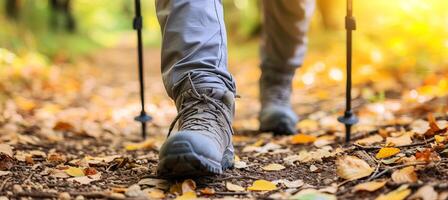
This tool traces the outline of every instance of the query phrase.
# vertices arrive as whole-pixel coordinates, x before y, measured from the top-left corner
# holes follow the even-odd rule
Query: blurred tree
[[[19,10],[20,0],[6,0],[5,6],[6,14],[9,19],[12,19],[17,20],[19,14]]]
[[[66,30],[70,32],[74,32],[76,29],[76,21],[73,15],[72,5],[71,7],[72,0],[50,0],[51,11],[50,20],[51,27],[56,30],[60,25],[62,19],[62,25]]]

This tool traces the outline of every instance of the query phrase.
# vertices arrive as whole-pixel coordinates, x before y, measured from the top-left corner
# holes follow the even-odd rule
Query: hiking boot
[[[168,134],[168,138],[162,147],[159,153],[159,163],[157,171],[159,176],[168,178],[193,176],[215,174],[220,174],[226,169],[233,167],[234,159],[234,151],[232,143],[232,137],[233,131],[231,126],[234,112],[234,96],[233,92],[213,88],[201,89],[197,90],[193,88],[184,93],[177,98],[176,103],[179,113],[171,126]],[[177,121],[178,125],[178,133],[170,134]]]
[[[260,81],[260,99],[262,107],[259,115],[260,131],[265,132],[272,132],[275,134],[283,134],[290,135],[296,132],[295,126],[299,119],[292,109],[290,101],[290,97],[292,92],[292,80],[295,73],[268,73],[264,72],[261,76]]]

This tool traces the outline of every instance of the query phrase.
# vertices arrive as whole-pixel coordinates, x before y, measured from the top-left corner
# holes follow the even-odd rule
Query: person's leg
[[[162,31],[163,38],[162,49],[162,72],[164,84],[168,94],[175,102],[179,113],[174,123],[178,122],[178,132],[170,135],[160,151],[159,158],[158,174],[166,177],[218,173],[233,165],[233,147],[231,143],[232,131],[231,125],[234,111],[234,100],[235,84],[230,74],[227,70],[227,55],[226,32],[224,24],[222,2],[218,0],[156,0],[157,14]]]
[[[302,65],[306,51],[307,39],[306,35],[308,30],[309,23],[314,9],[314,0],[263,0],[263,9],[264,13],[263,28],[263,41],[261,49],[261,66],[262,74],[260,80],[260,98],[262,105],[259,117],[261,131],[271,131],[278,134],[292,134],[296,132],[295,128],[298,118],[291,108],[290,97],[292,90],[292,80],[296,69]]]

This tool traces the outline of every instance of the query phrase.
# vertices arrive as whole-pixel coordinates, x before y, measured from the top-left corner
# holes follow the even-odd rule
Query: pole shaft
[[[143,52],[142,37],[142,33],[141,26],[140,26],[136,28],[137,32],[138,52],[138,61],[139,81],[140,92],[141,108],[141,112],[144,113],[145,111],[145,103],[144,99],[145,95],[144,86],[144,78],[143,65],[144,67],[143,58]],[[140,0],[135,0],[135,5],[136,19],[141,21],[137,22],[138,23],[142,23],[141,18],[142,20],[141,13],[141,5]]]

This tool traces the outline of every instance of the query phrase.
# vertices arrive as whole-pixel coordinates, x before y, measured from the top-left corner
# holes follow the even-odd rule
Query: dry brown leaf
[[[391,175],[391,177],[394,182],[399,184],[404,183],[415,183],[418,179],[417,175],[413,166],[409,166],[396,171]]]
[[[11,173],[10,171],[0,171],[0,177],[3,176],[7,175]]]
[[[267,171],[279,171],[285,169],[285,166],[279,164],[273,163],[268,165],[267,165],[261,168],[264,170]]]
[[[57,153],[49,153],[47,159],[47,161],[54,164],[58,164],[63,163],[67,161],[65,156],[61,154]]]
[[[308,144],[313,142],[317,140],[316,136],[302,134],[299,134],[292,136],[290,140],[290,143],[293,144]]]
[[[53,130],[58,131],[66,132],[70,131],[74,131],[75,129],[75,127],[70,123],[62,121],[58,121],[53,127]]]
[[[330,135],[323,135],[325,136],[321,136],[316,139],[313,143],[313,145],[319,148],[327,145],[333,144],[335,142],[336,136]]]
[[[356,141],[355,143],[361,145],[370,145],[381,142],[385,139],[383,137],[377,134],[370,136]]]
[[[196,189],[196,183],[191,179],[187,179],[185,180],[184,180],[181,186],[182,188],[182,194],[186,193],[187,192],[194,192]]]
[[[369,182],[361,183],[355,186],[353,189],[354,192],[361,191],[365,191],[372,192],[377,190],[383,187],[384,187],[387,182],[388,181],[371,181],[373,182]]]
[[[386,146],[399,146],[412,144],[412,140],[410,135],[408,134],[404,134],[398,137],[387,137],[386,140]]]
[[[405,198],[411,194],[411,190],[406,187],[408,186],[404,185],[395,190],[386,194],[382,194],[374,200],[402,200],[407,199]]]
[[[0,153],[2,153],[11,157],[13,157],[13,149],[10,145],[6,144],[0,144]]]
[[[385,148],[381,148],[378,153],[377,153],[375,157],[378,159],[381,159],[390,157],[395,155],[399,153],[400,151],[400,149],[399,148],[389,147],[383,147]]]
[[[263,180],[257,180],[253,182],[252,186],[251,186],[246,189],[253,191],[270,191],[275,190],[277,189],[276,184],[273,183],[269,181]]]
[[[433,186],[427,185],[420,187],[414,194],[409,197],[410,200],[418,199],[425,200],[438,200],[439,196],[439,194],[434,190]]]
[[[341,178],[348,180],[354,180],[362,178],[370,175],[374,170],[374,169],[369,166],[365,161],[358,158],[359,157],[351,156],[343,156],[345,157],[338,158],[336,162],[337,167],[336,172]]]
[[[215,194],[215,190],[212,188],[207,187],[202,189],[199,191],[199,192],[204,195],[213,195]]]
[[[0,171],[7,171],[11,169],[14,165],[14,159],[11,157],[5,154],[0,154]]]
[[[245,191],[245,188],[242,187],[238,185],[230,183],[231,182],[226,182],[226,186],[227,190],[232,191],[238,192],[241,191]]]

